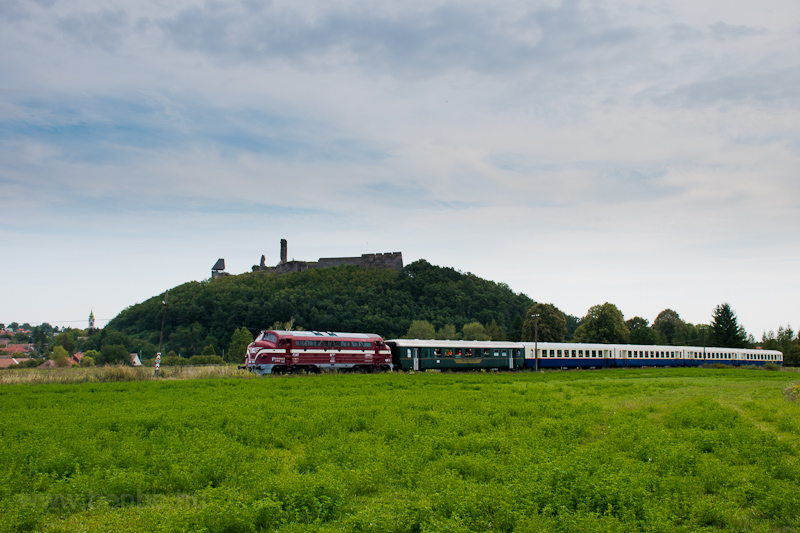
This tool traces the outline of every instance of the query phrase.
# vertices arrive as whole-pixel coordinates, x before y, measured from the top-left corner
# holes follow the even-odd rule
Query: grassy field
[[[193,531],[226,532],[270,531],[437,532],[496,531],[534,532],[797,531],[800,527],[800,406],[795,398],[800,374],[739,369],[647,369],[537,373],[334,375],[213,379],[0,385],[0,531]]]

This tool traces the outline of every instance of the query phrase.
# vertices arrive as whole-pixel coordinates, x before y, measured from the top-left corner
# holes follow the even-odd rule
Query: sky
[[[362,1],[2,0],[0,4],[0,234],[2,240],[0,321],[85,327],[91,310],[101,327],[125,308],[182,283],[209,278],[212,265],[222,257],[230,274],[248,272],[265,254],[268,266],[280,261],[280,238],[288,239],[289,259],[303,260],[400,251],[406,264],[419,259],[490,279],[578,317],[604,301],[617,305],[627,319],[638,315],[652,322],[667,307],[692,324],[708,323],[716,306],[727,301],[754,338],[787,323],[799,328],[800,262],[800,4],[792,0],[641,1]]]

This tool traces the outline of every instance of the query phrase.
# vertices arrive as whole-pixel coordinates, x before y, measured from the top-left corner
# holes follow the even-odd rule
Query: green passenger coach
[[[403,339],[386,340],[386,345],[391,348],[393,367],[405,370],[470,370],[491,369],[512,370],[524,368],[524,345],[516,342],[486,341],[435,340]]]

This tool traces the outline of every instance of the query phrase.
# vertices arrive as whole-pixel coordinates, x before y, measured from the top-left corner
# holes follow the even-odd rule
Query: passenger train
[[[387,341],[375,334],[308,331],[282,331],[270,330],[261,332],[247,348],[245,363],[241,366],[259,374],[332,370],[362,372],[394,370],[495,370],[644,367],[687,367],[718,363],[734,366],[774,364],[783,364],[783,352],[772,350],[708,347],[573,343],[393,339]]]

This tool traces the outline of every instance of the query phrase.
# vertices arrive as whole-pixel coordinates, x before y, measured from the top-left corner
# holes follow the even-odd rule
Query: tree
[[[230,343],[228,351],[228,361],[240,364],[245,361],[247,347],[254,339],[250,331],[246,327],[242,327],[234,331]]]
[[[63,347],[68,353],[74,353],[75,347],[74,343],[67,329],[66,329],[54,338],[54,345],[58,345]]]
[[[95,359],[96,364],[110,365],[119,364],[126,365],[130,365],[130,354],[124,345],[104,345],[100,351],[99,358]]]
[[[89,350],[84,353],[80,365],[83,367],[87,367],[94,366],[96,361],[98,361],[100,354],[97,350]]]
[[[647,345],[652,345],[659,344],[658,334],[653,329],[649,327],[649,321],[643,318],[637,316],[626,321],[626,325],[630,331],[630,344]]]
[[[524,320],[524,316],[520,314],[517,314],[511,324],[511,330],[509,333],[509,340],[513,342],[520,342],[522,339],[522,335]]]
[[[565,314],[552,304],[537,303],[527,310],[527,317],[523,325],[522,336],[522,341],[532,341],[536,340],[536,319],[531,315],[538,315],[538,340],[544,342],[564,342],[567,331],[567,322]]]
[[[212,355],[216,355],[216,353],[213,344],[208,344],[204,349],[201,355],[205,356]]]
[[[68,358],[70,354],[61,346],[55,346],[51,358],[53,360],[56,362],[57,366],[68,366],[68,362]],[[67,363],[67,365],[60,364],[61,359],[62,360]]]
[[[484,326],[479,322],[475,321],[464,325],[462,329],[462,340],[470,340],[481,341],[488,340],[488,336],[486,335]]]
[[[685,340],[686,336],[686,324],[680,317],[678,313],[670,309],[664,309],[655,319],[652,328],[662,335],[667,344],[674,345],[682,344]]]
[[[177,349],[179,352],[191,355],[201,353],[204,347],[203,342],[206,336],[206,330],[197,320],[188,326],[180,326],[176,328],[174,332],[169,335],[169,346],[174,349]]]
[[[442,340],[457,340],[459,337],[453,324],[447,324],[438,330],[436,334],[436,338]]]
[[[503,330],[497,323],[495,319],[492,319],[491,323],[486,327],[486,334],[490,340],[497,341],[501,341],[505,340],[505,334]]]
[[[403,338],[408,339],[422,339],[420,340],[436,339],[436,334],[435,327],[429,322],[425,320],[414,320],[412,322]]]
[[[575,332],[582,322],[582,318],[567,314],[566,316],[567,326],[567,331],[565,339],[568,343],[573,341]]]
[[[576,329],[574,338],[575,342],[589,342],[613,344],[628,343],[630,339],[630,332],[625,323],[623,315],[614,304],[607,302],[601,305],[596,305],[589,309],[580,326]]]
[[[711,337],[709,345],[721,347],[739,348],[743,348],[747,347],[747,334],[744,328],[738,324],[738,319],[728,303],[724,303],[715,307],[711,328]]]
[[[296,326],[295,323],[295,318],[291,316],[290,321],[285,322],[279,321],[274,322],[270,329],[276,331],[304,331],[304,327]]]

